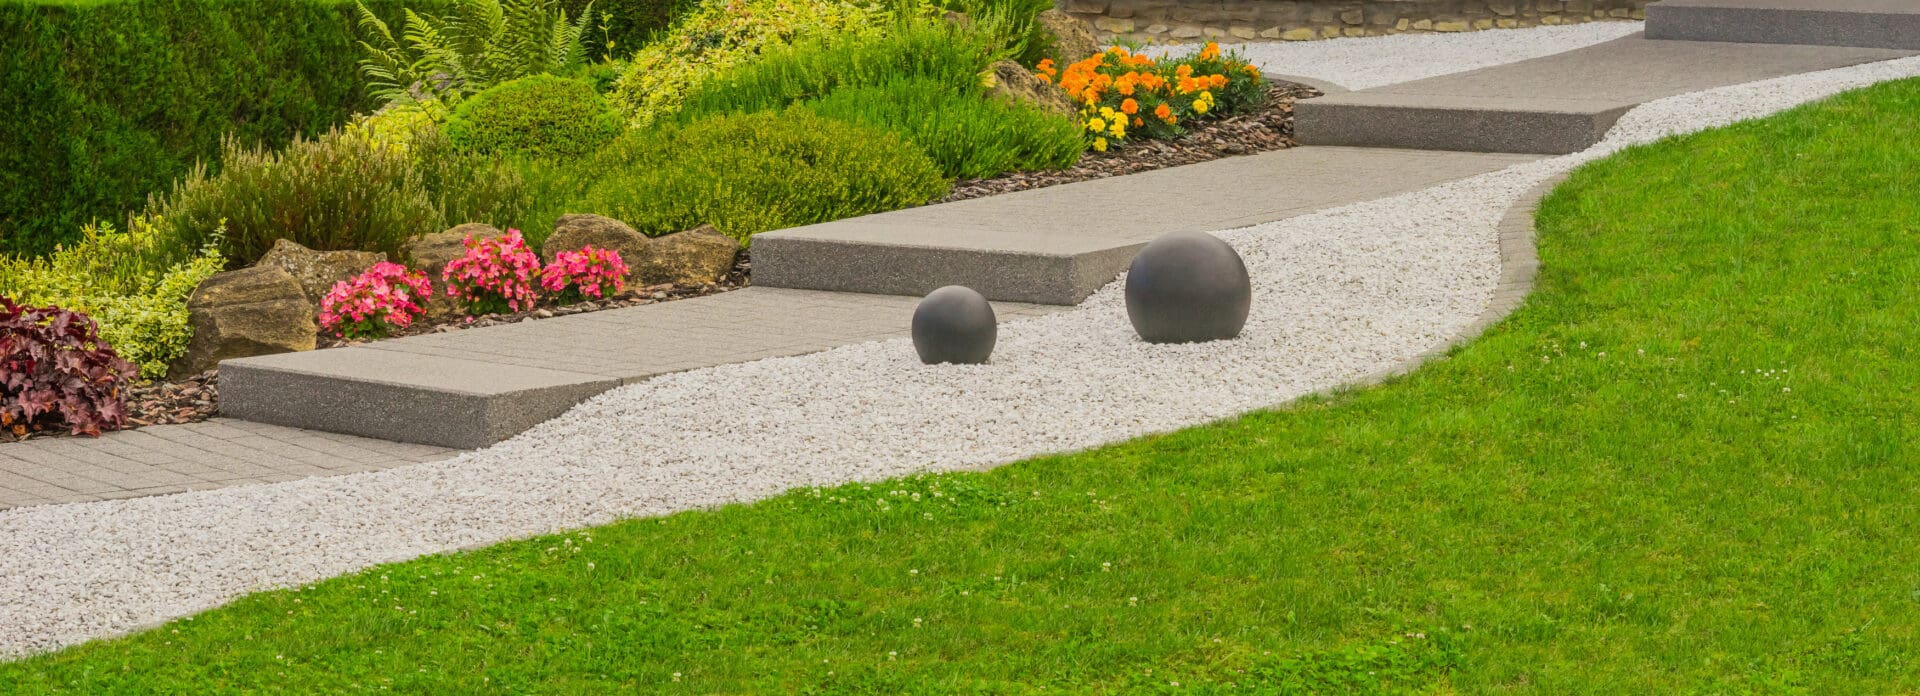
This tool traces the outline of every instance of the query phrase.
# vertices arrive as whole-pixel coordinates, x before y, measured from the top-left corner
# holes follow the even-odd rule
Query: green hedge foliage
[[[950,26],[941,21],[901,20],[882,36],[809,40],[767,51],[760,58],[702,84],[689,95],[678,119],[685,122],[716,113],[749,112],[784,108],[799,101],[822,97],[837,89],[883,85],[903,79],[925,79],[945,84],[955,91],[979,88],[982,74],[995,57],[992,35]]]
[[[587,192],[585,210],[619,219],[652,236],[709,224],[744,243],[755,233],[922,205],[947,193],[948,183],[927,156],[889,133],[823,118],[801,107],[784,111],[715,116],[684,127],[666,125],[628,132],[601,153],[594,168],[604,176]]]
[[[363,54],[355,42],[353,4],[328,0],[128,0],[124,2],[0,2],[0,110],[9,116],[0,131],[0,253],[44,253],[60,242],[77,240],[83,225],[94,219],[118,219],[202,160],[216,160],[223,136],[278,146],[298,135],[322,132],[370,105],[354,67]],[[398,17],[402,5],[432,11],[445,0],[374,0],[369,6],[384,17]]]
[[[696,0],[560,0],[560,5],[571,17],[578,17],[583,11],[589,13],[588,31],[583,40],[591,60],[598,60],[608,57],[623,59],[635,52],[651,38],[667,29],[678,16],[701,3]]]
[[[461,102],[445,126],[447,137],[456,145],[469,151],[491,154],[523,154],[546,157],[571,157],[591,154],[623,131],[623,121],[587,81],[546,75],[536,75],[497,85]]]
[[[1025,105],[985,97],[978,89],[957,91],[943,83],[925,78],[899,80],[885,85],[837,89],[824,98],[804,104],[820,115],[893,133],[925,152],[948,178],[986,178],[1010,171],[1066,168],[1076,163],[1086,148],[1080,128],[1066,118]]]

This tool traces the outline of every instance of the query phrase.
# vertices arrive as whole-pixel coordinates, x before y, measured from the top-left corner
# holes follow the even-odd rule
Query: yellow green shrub
[[[616,82],[612,100],[634,126],[646,125],[679,111],[688,93],[713,76],[725,74],[768,49],[787,45],[800,40],[819,40],[842,36],[876,36],[888,23],[889,12],[877,6],[837,0],[709,0],[674,26],[664,37],[643,47],[633,56],[627,72]]]

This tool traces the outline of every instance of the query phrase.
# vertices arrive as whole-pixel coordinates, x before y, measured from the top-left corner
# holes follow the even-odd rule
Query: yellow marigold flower
[[[1088,120],[1086,125],[1089,131],[1096,132],[1104,130],[1106,127],[1106,123],[1103,119],[1095,117]]]
[[[1112,123],[1108,131],[1115,139],[1123,139],[1126,134],[1126,122],[1123,120],[1117,120]]]
[[[1195,113],[1204,115],[1208,112],[1209,108],[1208,102],[1204,100],[1196,100],[1192,107]]]
[[[1093,147],[1096,151],[1101,152],[1107,151],[1109,143],[1105,137],[1095,138],[1093,142]]]

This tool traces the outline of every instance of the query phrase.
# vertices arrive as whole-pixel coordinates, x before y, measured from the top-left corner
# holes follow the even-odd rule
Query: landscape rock
[[[192,336],[186,353],[169,368],[169,378],[179,379],[198,374],[216,366],[221,360],[251,356],[310,350],[316,348],[315,312],[298,280],[279,266],[267,265],[216,274],[197,287],[188,303]]]
[[[1033,73],[1011,59],[993,62],[990,68],[993,83],[990,92],[996,96],[1036,106],[1072,118],[1077,111],[1071,99],[1057,86]]]
[[[317,307],[335,284],[360,274],[375,264],[386,261],[386,254],[379,252],[349,251],[316,251],[287,239],[281,239],[254,265],[259,267],[270,266],[278,267],[290,274],[300,285],[310,304]]]
[[[738,242],[707,224],[696,228],[652,240],[643,254],[629,261],[635,283],[641,285],[673,284],[678,285],[702,285],[716,282],[732,268],[740,247]]]
[[[631,266],[634,260],[644,256],[651,240],[622,221],[598,215],[586,214],[567,214],[560,217],[551,236],[547,238],[542,247],[542,261],[551,264],[558,252],[578,250],[588,246],[619,252],[622,260]]]
[[[1062,66],[1083,60],[1096,54],[1102,49],[1092,29],[1084,22],[1058,9],[1049,9],[1038,14],[1035,20],[1052,38],[1058,60]]]

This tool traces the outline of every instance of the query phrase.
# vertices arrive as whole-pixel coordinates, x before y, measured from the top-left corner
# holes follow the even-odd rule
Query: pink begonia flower
[[[418,301],[430,296],[431,290],[425,274],[391,262],[380,262],[352,279],[336,283],[322,301],[319,317],[322,329],[344,338],[375,338],[387,335],[392,329],[410,326],[414,318],[425,311]]]
[[[624,277],[629,270],[617,251],[588,246],[580,250],[559,252],[541,273],[541,286],[553,294],[564,294],[570,291],[578,292],[583,297],[602,299],[608,297],[624,288]]]
[[[449,263],[442,274],[449,296],[459,297],[472,309],[502,306],[513,311],[531,309],[537,301],[536,290],[529,277],[540,270],[538,258],[527,246],[520,232],[512,228],[504,238],[477,240],[469,236],[463,241],[466,251],[465,255]]]

